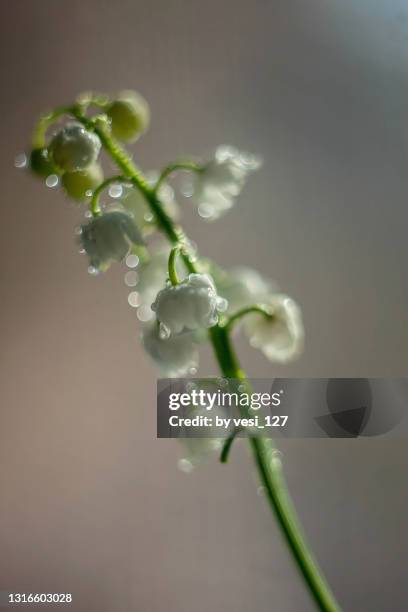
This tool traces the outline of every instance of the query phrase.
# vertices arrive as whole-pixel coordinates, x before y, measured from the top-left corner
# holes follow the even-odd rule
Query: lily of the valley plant
[[[246,380],[233,347],[233,332],[239,329],[246,334],[252,346],[259,349],[273,362],[285,363],[297,357],[302,351],[304,335],[300,308],[294,301],[256,271],[243,266],[227,271],[200,256],[179,225],[179,209],[171,182],[176,174],[180,174],[177,185],[181,195],[189,200],[203,220],[214,221],[231,209],[249,177],[262,166],[260,158],[228,146],[218,147],[212,156],[204,161],[186,159],[172,162],[159,172],[142,173],[122,144],[135,142],[148,127],[150,119],[149,106],[140,94],[126,90],[113,98],[102,95],[83,94],[71,105],[56,109],[40,118],[34,130],[33,147],[28,159],[29,168],[50,186],[60,185],[67,196],[86,206],[87,221],[78,229],[81,250],[89,256],[89,271],[94,274],[107,270],[113,262],[125,261],[130,268],[125,277],[127,286],[137,288],[129,294],[129,303],[137,308],[143,346],[163,376],[176,377],[197,373],[200,345],[205,339],[211,343],[223,377]],[[281,462],[270,439],[254,436],[248,440],[263,489],[296,563],[319,609],[333,612],[339,608],[306,543],[285,485]],[[117,172],[105,179],[100,160],[102,151],[117,166]],[[221,461],[226,462],[235,437],[229,436],[221,451]],[[197,458],[194,454],[183,462],[184,467],[192,467]],[[24,165],[20,158],[17,165]]]

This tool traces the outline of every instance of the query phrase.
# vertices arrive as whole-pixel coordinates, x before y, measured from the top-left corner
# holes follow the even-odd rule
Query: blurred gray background
[[[276,279],[303,307],[308,347],[302,359],[288,368],[274,367],[240,340],[239,351],[251,376],[405,376],[408,353],[407,207],[408,117],[408,5],[400,0],[205,0],[96,1],[2,0],[1,5],[2,122],[1,171],[2,184],[1,295],[0,590],[73,592],[75,612],[185,612],[310,611],[314,609],[258,489],[244,442],[235,445],[228,467],[213,461],[187,476],[176,469],[181,450],[175,441],[155,440],[155,371],[139,348],[137,317],[129,306],[120,265],[98,278],[89,277],[85,259],[77,253],[73,232],[83,213],[57,193],[12,166],[15,155],[28,147],[33,122],[43,110],[72,100],[82,90],[140,89],[152,106],[152,127],[133,150],[140,165],[151,169],[187,153],[206,153],[222,142],[263,154],[265,166],[250,182],[237,206],[214,226],[186,214],[187,228],[203,252],[228,267],[243,262]],[[406,484],[407,440],[378,440],[291,440],[281,445],[288,480],[308,537],[345,611],[406,611],[408,604],[406,565],[408,496]],[[204,355],[201,374],[217,372],[208,350]]]

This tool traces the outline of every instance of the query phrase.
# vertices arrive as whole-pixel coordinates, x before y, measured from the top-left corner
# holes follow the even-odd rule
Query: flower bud
[[[298,357],[302,351],[304,342],[304,332],[301,313],[299,306],[289,297],[283,294],[279,294],[271,297],[267,304],[273,317],[267,318],[261,314],[251,314],[247,319],[245,323],[246,332],[250,340],[251,345],[259,349],[272,361],[280,363],[286,363]]]
[[[161,324],[164,335],[177,334],[185,330],[196,330],[202,328],[208,328],[216,324],[218,320],[217,308],[218,298],[214,285],[209,276],[202,274],[190,274],[186,280],[174,286],[169,286],[159,292],[154,303],[152,304],[152,308]]]
[[[130,250],[132,244],[142,244],[143,242],[136,226],[131,218],[125,212],[113,211],[94,218],[87,224],[81,226],[81,233],[80,238],[82,245],[90,259],[90,265],[95,268],[101,270],[106,270],[113,261],[121,261],[126,257]]]
[[[52,174],[57,174],[58,170],[50,157],[48,149],[44,147],[45,148],[36,148],[31,151],[29,159],[29,167],[33,173],[41,177],[45,178]]]
[[[62,175],[62,185],[67,194],[72,198],[78,201],[84,201],[90,196],[90,192],[97,188],[103,180],[103,171],[101,167],[98,163],[94,163],[85,170],[82,171],[66,172]]]
[[[118,98],[111,103],[107,110],[107,114],[111,121],[111,127],[114,137],[124,142],[133,142],[148,128],[150,120],[150,111],[147,101],[138,93],[134,91],[124,91],[119,94]]]
[[[160,334],[159,326],[156,320],[154,323],[144,328],[142,336],[143,345],[146,351],[156,364],[163,376],[172,377],[180,377],[185,375],[198,366],[198,352],[193,340],[193,334],[189,333],[173,336],[164,340]]]
[[[49,147],[53,160],[58,167],[62,170],[71,172],[72,171],[83,170],[95,162],[100,152],[101,144],[98,136],[95,134],[86,130],[81,124],[75,123],[69,123],[58,132],[53,138]]]

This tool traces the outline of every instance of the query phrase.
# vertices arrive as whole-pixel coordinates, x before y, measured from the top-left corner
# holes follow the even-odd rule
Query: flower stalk
[[[192,162],[175,162],[164,169],[152,188],[142,173],[119,143],[112,136],[104,120],[99,117],[89,118],[85,113],[87,105],[79,103],[75,105],[58,109],[41,118],[33,136],[34,147],[43,147],[47,127],[56,119],[65,114],[71,115],[85,128],[99,137],[102,147],[118,167],[120,174],[103,181],[94,192],[91,201],[90,208],[93,216],[98,218],[101,213],[99,205],[99,197],[102,191],[113,182],[125,182],[131,184],[142,193],[159,229],[166,237],[172,247],[168,264],[170,280],[173,286],[179,283],[176,267],[176,260],[178,256],[182,258],[189,273],[200,274],[200,266],[195,258],[187,248],[183,248],[188,242],[182,228],[175,224],[166,211],[158,194],[159,188],[167,177],[177,170],[189,170],[199,174],[203,167]],[[319,610],[326,612],[338,612],[340,609],[307,544],[288,493],[283,474],[281,462],[277,457],[272,440],[260,437],[250,437],[248,441],[267,499],[294,559]],[[208,335],[223,377],[246,381],[246,375],[241,366],[231,341],[231,331],[234,324],[247,314],[260,314],[269,320],[275,316],[267,307],[256,305],[242,309],[228,318],[223,319],[208,329]],[[221,461],[226,462],[234,440],[238,432],[234,432],[225,442],[221,456]],[[88,105],[92,105],[92,99],[88,99]],[[104,101],[100,108],[107,106]]]

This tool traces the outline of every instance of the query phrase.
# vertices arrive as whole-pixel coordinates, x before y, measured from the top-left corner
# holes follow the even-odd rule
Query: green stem
[[[252,305],[244,308],[238,311],[229,317],[224,324],[224,327],[230,332],[233,326],[233,325],[245,316],[249,314],[254,313],[262,314],[265,318],[269,319],[273,319],[273,314],[266,306],[258,305]]]
[[[58,119],[64,115],[74,115],[77,109],[73,106],[62,106],[64,107],[59,107],[45,114],[41,117],[37,123],[33,132],[32,139],[32,144],[33,148],[41,148],[45,146],[45,140],[46,132],[49,126]]]
[[[176,171],[180,170],[184,170],[196,172],[200,172],[202,170],[202,166],[194,162],[188,161],[178,161],[170,164],[163,169],[155,185],[154,190],[157,193],[161,185],[166,178],[170,175]]]
[[[319,609],[325,612],[339,612],[339,607],[309,550],[302,533],[282,475],[280,462],[271,459],[274,449],[270,439],[254,437],[249,440],[261,480],[265,488],[268,500],[295,561]],[[186,239],[181,229],[176,227],[163,208],[155,189],[151,189],[141,173],[120,146],[111,136],[102,125],[95,124],[78,110],[74,110],[75,117],[90,129],[94,129],[99,136],[104,147],[124,174],[144,195],[162,231],[175,247]],[[245,380],[246,376],[240,365],[231,343],[228,328],[217,325],[209,329],[209,336],[224,377]],[[187,251],[182,251],[182,256],[189,272],[198,272],[197,267]]]
[[[229,458],[230,451],[233,443],[236,437],[242,429],[240,428],[235,428],[233,432],[227,437],[223,445],[220,456],[220,462],[223,463],[227,463]]]
[[[95,217],[100,215],[99,199],[100,195],[104,189],[113,183],[130,181],[127,178],[121,175],[116,175],[106,179],[94,190],[90,204],[90,210],[93,216]]]
[[[306,542],[284,479],[280,460],[273,457],[274,449],[270,440],[258,437],[253,437],[249,440],[262,482],[265,488],[265,492],[294,558],[312,594],[319,609],[325,612],[339,612],[340,609],[328,584],[320,571],[316,561],[313,557]]]
[[[179,280],[176,268],[176,261],[177,257],[181,254],[181,245],[177,245],[172,248],[169,256],[168,265],[169,278],[172,285],[174,286],[179,284]]]

